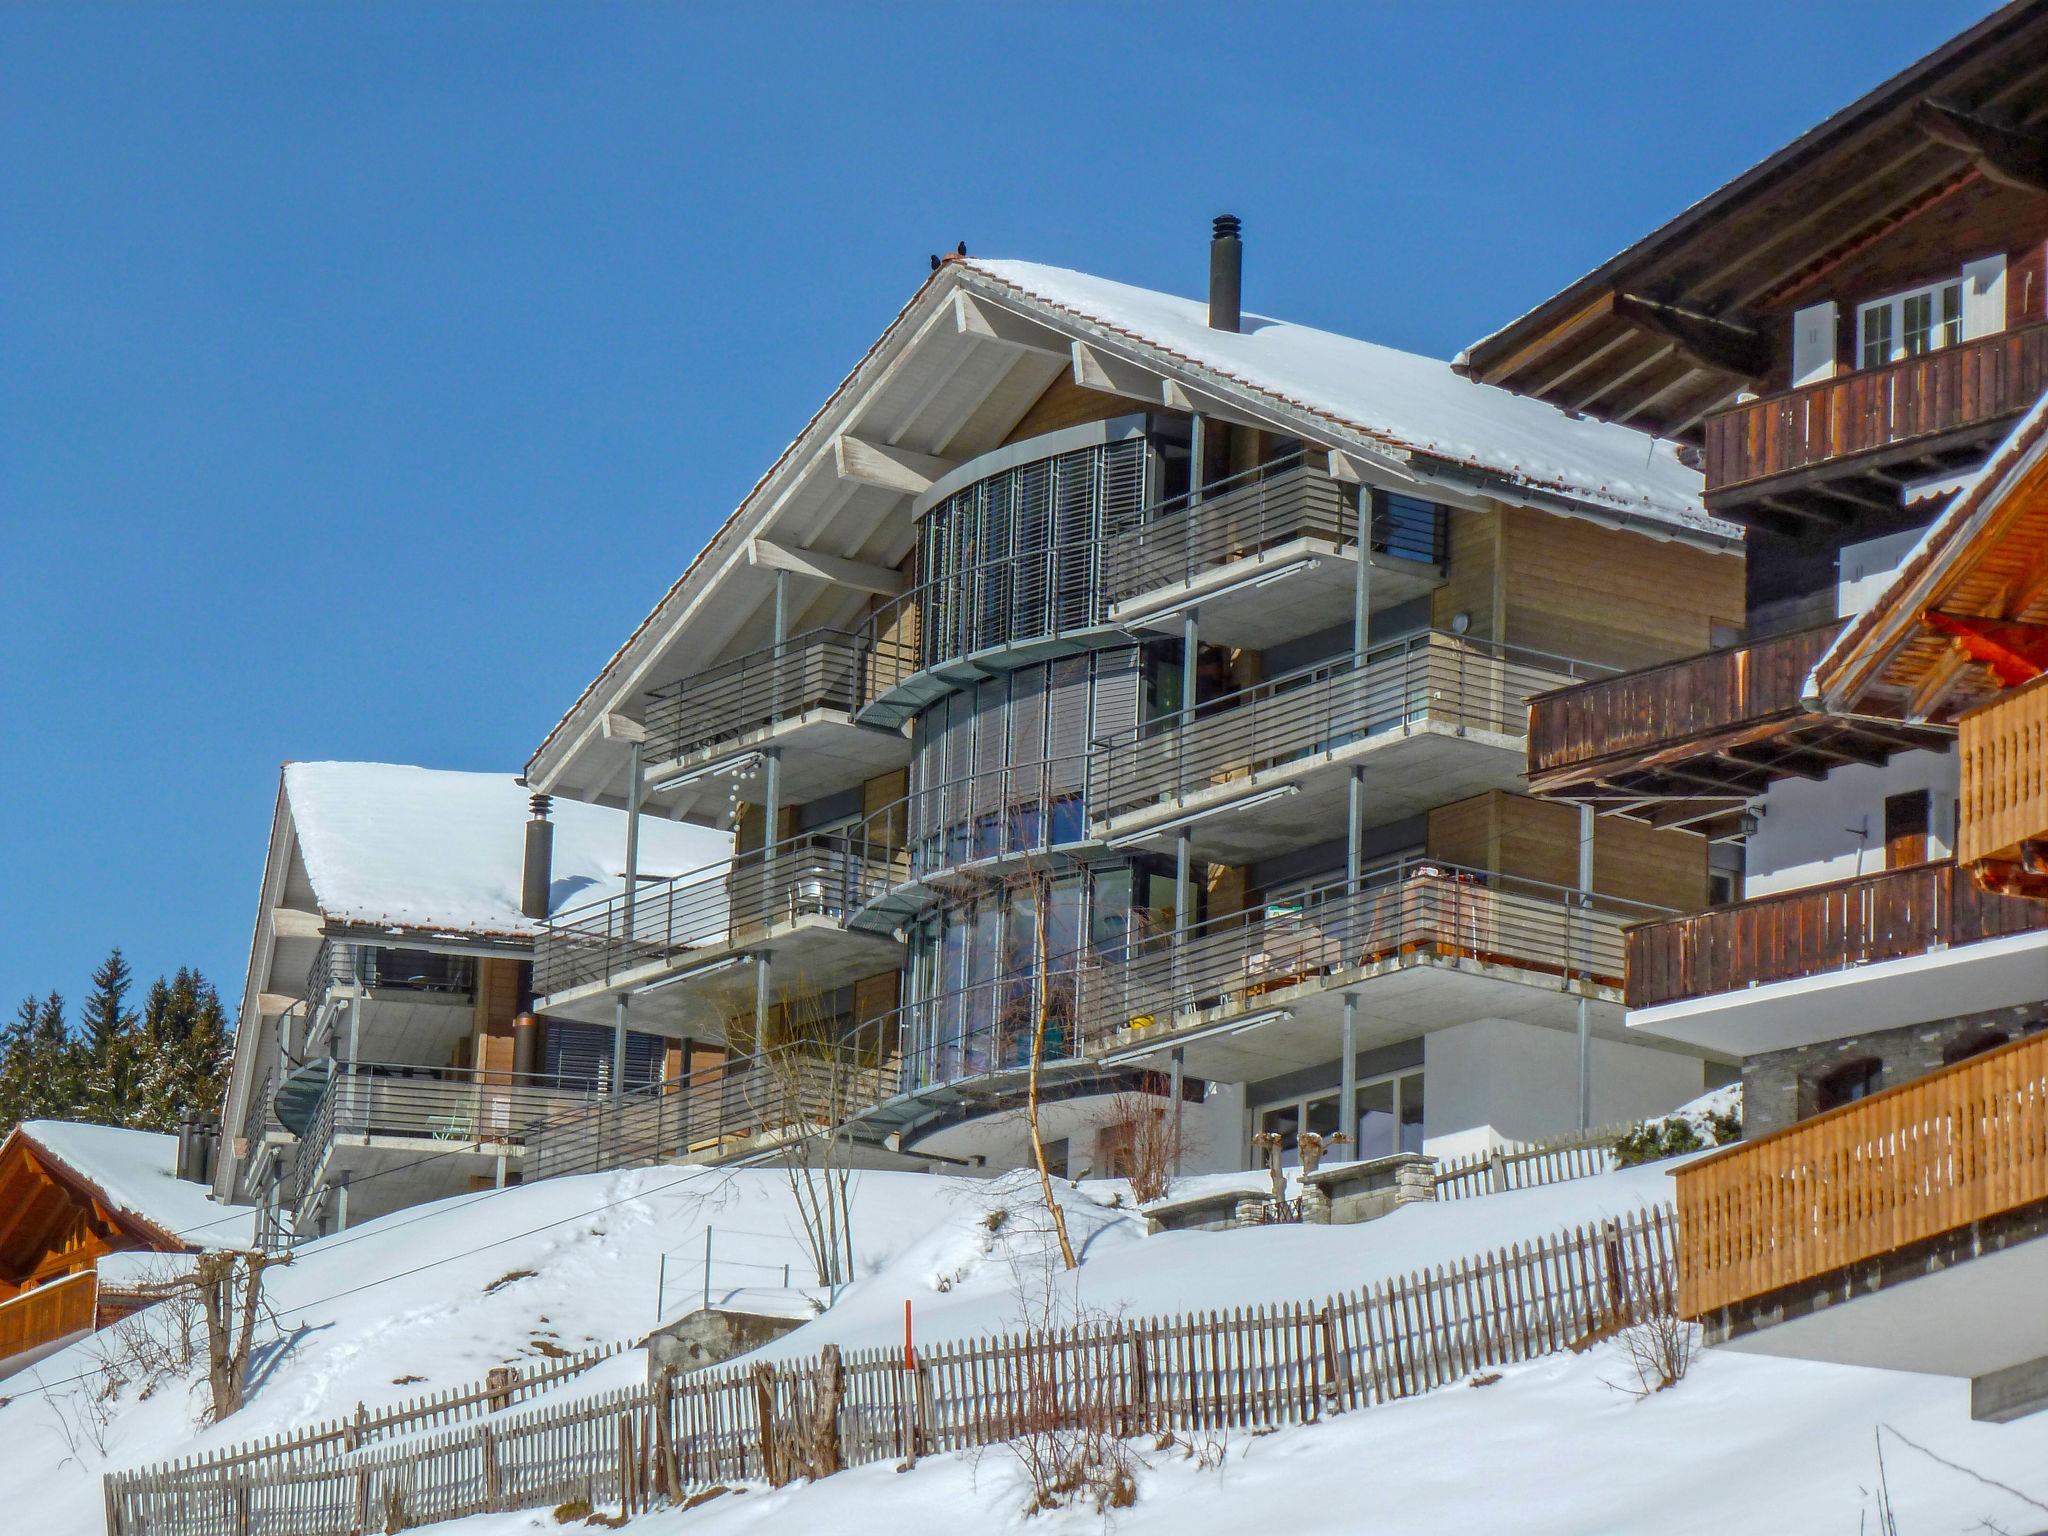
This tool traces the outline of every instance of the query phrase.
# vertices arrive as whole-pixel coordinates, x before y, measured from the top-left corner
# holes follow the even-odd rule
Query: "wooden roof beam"
[[[2031,192],[2048,191],[2048,138],[2037,132],[2006,126],[1953,103],[1924,98],[1914,106],[1914,123],[1930,140],[1969,155],[1978,169],[1989,180],[2014,189]]]
[[[831,585],[880,596],[897,596],[907,587],[907,579],[902,572],[880,565],[775,543],[765,539],[755,538],[749,542],[749,563],[774,570],[782,570]]]
[[[1774,352],[1769,342],[1753,328],[1693,309],[1632,294],[1617,294],[1614,305],[1616,318],[1670,341],[1700,367],[1752,379],[1760,377],[1770,369]]]
[[[834,467],[839,478],[913,496],[924,493],[940,477],[955,466],[955,462],[891,445],[869,442],[845,433],[833,438]]]
[[[1021,350],[1065,360],[1069,349],[1068,338],[1060,333],[998,305],[977,298],[957,288],[953,296],[955,323],[958,333],[979,340],[999,343]]]

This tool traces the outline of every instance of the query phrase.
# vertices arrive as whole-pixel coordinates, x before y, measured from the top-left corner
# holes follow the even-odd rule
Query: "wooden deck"
[[[0,1303],[0,1366],[12,1357],[95,1327],[97,1292],[96,1274],[89,1271],[45,1284]]]
[[[2048,1198],[2048,1035],[2035,1035],[1677,1169],[1679,1314],[1695,1319]]]
[[[2043,676],[1963,716],[1959,722],[1960,767],[1958,861],[1966,865],[1983,859],[2019,861],[2023,844],[2048,837],[2048,747],[2048,676]]]
[[[1692,915],[1639,924],[1627,930],[1626,1002],[1634,1010],[1770,983],[1818,975],[2048,927],[2048,903],[1985,892],[1952,861],[1939,861],[1754,899]]]

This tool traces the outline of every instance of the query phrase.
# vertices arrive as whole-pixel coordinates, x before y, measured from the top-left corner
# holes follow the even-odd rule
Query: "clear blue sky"
[[[0,1007],[55,986],[75,1000],[106,947],[120,942],[143,977],[189,961],[239,996],[279,763],[333,756],[512,771],[953,241],[1191,294],[1205,282],[1208,216],[1227,209],[1245,217],[1247,307],[1442,356],[1504,322],[1981,15],[1983,2],[1853,3],[1029,6],[94,5],[0,7],[0,913]]]

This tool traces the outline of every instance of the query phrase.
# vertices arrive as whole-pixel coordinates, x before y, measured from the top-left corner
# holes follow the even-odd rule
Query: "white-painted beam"
[[[749,559],[752,564],[818,580],[849,589],[882,596],[894,596],[905,590],[906,578],[902,573],[886,566],[787,546],[757,538],[749,544]]]
[[[610,712],[605,715],[602,725],[602,733],[605,739],[627,743],[639,742],[643,743],[648,739],[645,725],[622,713]]]
[[[1165,382],[1161,375],[1085,342],[1077,340],[1071,344],[1073,382],[1084,388],[1160,405],[1166,404]]]
[[[832,440],[836,472],[841,479],[872,485],[910,495],[917,495],[929,489],[932,483],[954,466],[954,462],[896,446],[873,443],[841,433]]]
[[[1068,340],[1058,332],[995,304],[977,298],[957,289],[953,296],[955,323],[959,334],[1064,359],[1068,352]]]
[[[257,1002],[261,1014],[267,1017],[282,1015],[299,1006],[302,999],[274,993],[265,992],[258,994]]]
[[[281,939],[320,938],[324,919],[318,913],[290,907],[274,907],[271,916],[271,928],[274,935]]]

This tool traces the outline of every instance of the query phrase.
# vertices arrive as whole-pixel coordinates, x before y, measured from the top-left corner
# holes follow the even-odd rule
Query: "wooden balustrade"
[[[1679,1314],[1694,1319],[2048,1198],[2048,1035],[2037,1034],[1677,1169]]]
[[[2017,859],[2020,843],[2048,837],[2048,676],[2044,676],[1960,717],[1958,734],[1960,762],[1958,862],[1967,865],[1981,859]]]
[[[1639,924],[1627,930],[1626,998],[1629,1008],[1643,1008],[1920,954],[1938,945],[1957,946],[2048,927],[2048,904],[1983,891],[1951,861],[1939,861],[1767,896],[1692,915]]]
[[[96,1275],[90,1271],[53,1281],[0,1303],[0,1361],[94,1327],[97,1295]]]
[[[1705,418],[1705,490],[1710,498],[1723,491],[1841,459],[1985,425],[2026,410],[2048,386],[2048,326],[2038,325],[1959,343],[1881,367],[1856,371],[1819,383],[1739,404]]]
[[[1843,626],[1837,621],[1826,625],[1775,636],[1549,692],[1530,700],[1529,771],[1533,778],[1619,757],[1631,757],[1776,716],[1797,716],[1805,678]]]

